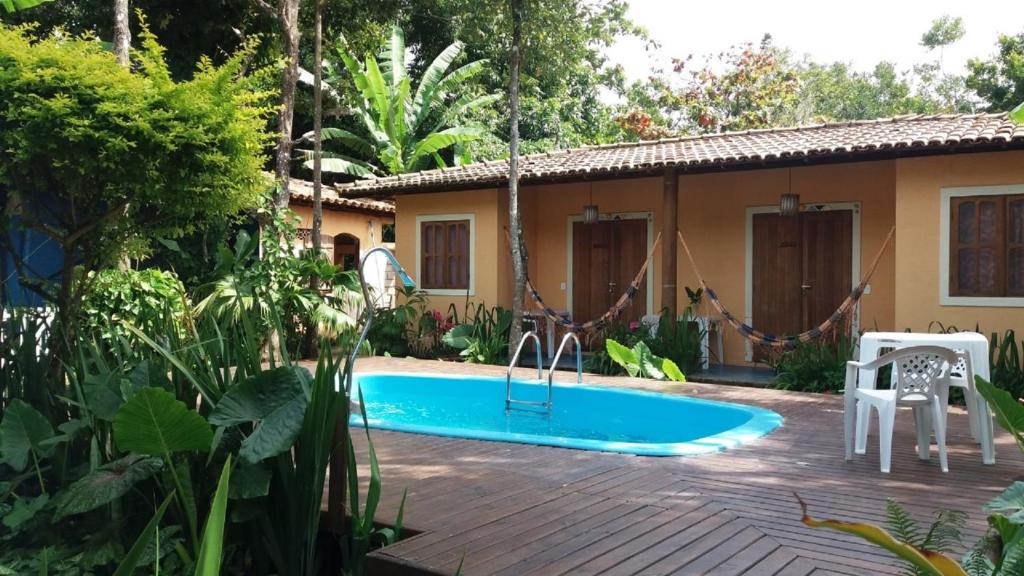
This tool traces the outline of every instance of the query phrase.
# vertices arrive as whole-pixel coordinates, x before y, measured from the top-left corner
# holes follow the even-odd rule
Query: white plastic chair
[[[970,429],[972,436],[977,442],[980,438],[980,430],[979,425],[980,419],[978,402],[985,402],[976,391],[973,370],[971,364],[970,355],[967,351],[957,350],[958,361],[950,364],[948,375],[948,386],[962,388],[969,419]]]
[[[949,368],[956,365],[961,356],[953,350],[934,346],[914,346],[895,350],[868,362],[848,362],[844,394],[844,435],[847,460],[851,460],[854,452],[864,455],[866,448],[870,411],[873,407],[879,415],[880,464],[882,473],[890,473],[892,437],[897,406],[902,405],[913,407],[919,455],[920,459],[928,459],[931,431],[934,427],[942,472],[949,472],[945,445],[946,413],[948,394]],[[889,364],[893,364],[892,389],[857,388],[858,370],[876,370]]]

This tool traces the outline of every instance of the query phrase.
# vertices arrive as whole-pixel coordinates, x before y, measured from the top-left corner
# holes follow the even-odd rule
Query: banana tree
[[[337,55],[359,94],[352,110],[360,126],[362,134],[338,127],[324,127],[322,135],[323,142],[338,142],[349,154],[327,151],[322,152],[322,171],[368,178],[381,173],[396,174],[448,166],[441,153],[453,148],[456,163],[469,162],[469,144],[485,135],[483,128],[458,124],[467,113],[489,106],[500,98],[497,94],[479,94],[465,91],[466,82],[486,69],[487,60],[477,60],[453,69],[453,65],[463,53],[464,45],[458,41],[446,48],[428,65],[415,88],[409,73],[404,35],[399,26],[394,26],[389,41],[380,53],[380,60],[368,53],[362,62],[350,52],[343,40],[337,50]],[[307,168],[312,168],[314,155],[311,150],[300,150]],[[325,66],[334,85],[340,85],[339,70]]]
[[[25,10],[53,0],[0,0],[0,6],[3,6],[4,10],[8,13]]]
[[[1024,103],[1021,103],[1010,112],[1010,118],[1018,123],[1024,124]]]

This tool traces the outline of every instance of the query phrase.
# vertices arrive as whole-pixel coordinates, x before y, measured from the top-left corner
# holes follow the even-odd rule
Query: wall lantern
[[[799,213],[800,199],[798,194],[787,193],[781,195],[780,202],[780,213],[784,216],[793,216]]]
[[[583,207],[583,221],[587,224],[593,224],[599,221],[599,209],[597,205],[593,203],[593,185],[591,182],[590,186],[589,203]]]
[[[788,182],[787,193],[781,195],[780,202],[780,214],[784,216],[794,216],[799,213],[800,205],[800,198],[798,194],[792,193],[792,168],[788,168]]]

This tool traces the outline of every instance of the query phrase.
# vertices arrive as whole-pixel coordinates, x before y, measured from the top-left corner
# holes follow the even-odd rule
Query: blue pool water
[[[363,396],[368,423],[372,427],[390,430],[475,439],[502,441],[656,456],[693,455],[730,448],[766,434],[781,424],[784,418],[772,411],[745,405],[618,388],[566,385],[554,385],[552,413],[539,408],[505,410],[505,378],[428,375],[397,373],[356,374],[355,383]],[[544,400],[547,385],[513,380],[513,399]],[[362,425],[362,417],[353,414],[352,423]]]

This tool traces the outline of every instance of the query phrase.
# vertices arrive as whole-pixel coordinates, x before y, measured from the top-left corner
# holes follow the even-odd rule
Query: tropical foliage
[[[785,390],[840,393],[844,386],[847,362],[854,359],[856,348],[856,341],[841,331],[832,338],[823,338],[797,343],[794,349],[785,351],[773,362],[776,373],[773,387]]]
[[[323,141],[338,142],[354,155],[372,159],[372,163],[339,153],[323,152],[323,171],[363,177],[379,172],[395,174],[446,166],[451,162],[464,163],[471,159],[469,144],[483,136],[484,128],[459,124],[469,113],[492,105],[500,96],[496,94],[474,95],[463,90],[464,85],[484,70],[488,63],[484,60],[477,60],[451,69],[465,49],[460,41],[447,46],[426,68],[415,87],[406,60],[406,45],[403,31],[396,24],[392,29],[389,41],[380,52],[380,60],[368,53],[361,63],[343,42],[337,47],[337,56],[360,95],[355,101],[355,113],[361,125],[361,135],[337,126],[323,128]],[[328,76],[336,83],[343,81],[339,70]],[[307,168],[312,166],[311,151],[304,151]]]
[[[11,13],[18,11],[25,10],[45,3],[52,0],[1,0],[0,4],[6,12]]]
[[[251,305],[231,315],[217,314],[211,306],[183,320],[169,312],[160,317],[148,317],[148,330],[124,323],[135,343],[118,338],[79,341],[77,356],[69,359],[68,384],[59,394],[48,393],[40,409],[25,380],[33,373],[12,371],[3,378],[3,415],[0,421],[0,474],[4,478],[0,495],[0,567],[18,573],[47,571],[51,574],[130,573],[139,565],[174,574],[316,574],[326,552],[317,538],[328,463],[336,445],[337,422],[347,420],[348,400],[334,388],[337,378],[344,378],[344,347],[332,355],[332,342],[324,339],[315,374],[293,363],[281,346],[264,348],[263,343],[282,331],[275,301]],[[374,525],[375,503],[358,512],[362,528],[341,541],[346,550],[355,552],[347,566],[359,569],[362,554],[390,538],[398,538],[400,527],[382,535]],[[4,323],[0,343],[32,341],[32,345],[1,355],[0,368],[9,369],[9,358],[31,363],[48,352],[36,346],[38,325],[25,321]],[[372,456],[369,501],[379,499],[380,477],[376,458]],[[349,495],[359,498],[357,479]],[[355,460],[347,466],[355,475]]]
[[[452,308],[453,327],[443,335],[442,342],[451,348],[459,351],[459,356],[470,363],[503,365],[507,364],[510,332],[513,321],[512,311],[499,306],[488,309],[484,304],[478,304],[470,315],[467,302],[467,309],[464,313],[462,324]]]
[[[259,75],[242,75],[251,47],[242,50],[217,67],[204,60],[192,80],[176,82],[170,76],[155,38],[143,28],[141,49],[135,53],[134,71],[118,65],[113,55],[91,37],[46,36],[41,39],[27,28],[0,27],[0,99],[8,105],[0,118],[0,147],[8,151],[0,159],[0,202],[7,216],[17,214],[23,226],[46,235],[64,251],[64,267],[57,279],[30,285],[57,309],[54,350],[74,341],[82,301],[94,277],[90,273],[115,264],[127,255],[144,255],[149,237],[175,237],[211,220],[231,220],[255,205],[267,184],[261,174],[268,94],[259,88]]]
[[[685,376],[676,364],[671,360],[654,355],[644,341],[637,342],[632,348],[628,348],[612,339],[607,339],[605,343],[607,352],[611,360],[623,368],[629,376],[659,380],[671,380],[679,382],[685,382]]]

